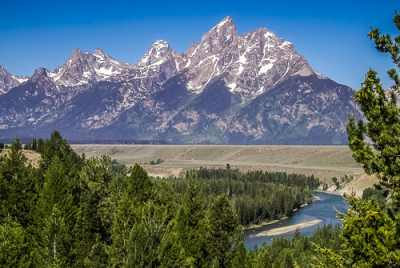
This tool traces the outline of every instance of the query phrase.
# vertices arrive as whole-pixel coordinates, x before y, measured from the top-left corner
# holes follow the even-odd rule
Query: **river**
[[[312,204],[299,209],[289,218],[272,224],[250,229],[246,229],[244,232],[244,236],[245,244],[247,249],[254,249],[255,244],[259,246],[264,242],[270,244],[273,238],[278,236],[289,237],[287,238],[293,237],[294,231],[274,236],[266,236],[256,237],[258,233],[276,228],[279,228],[315,220],[322,220],[316,225],[300,229],[301,233],[304,235],[310,236],[314,233],[318,226],[321,226],[331,224],[335,225],[337,223],[341,224],[341,219],[337,218],[337,210],[346,213],[349,207],[342,196],[320,192],[315,192],[314,195],[320,198],[319,200],[315,200]]]

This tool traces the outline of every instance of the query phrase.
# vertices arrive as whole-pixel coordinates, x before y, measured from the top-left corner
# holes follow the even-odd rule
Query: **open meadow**
[[[144,167],[150,175],[162,177],[174,176],[178,177],[184,175],[188,169],[195,169],[201,167],[214,168],[225,168],[227,163],[233,168],[242,171],[259,170],[273,172],[281,172],[313,175],[330,184],[333,177],[341,178],[346,175],[352,175],[355,179],[348,184],[345,188],[335,193],[349,192],[354,190],[359,196],[364,188],[370,187],[377,182],[376,178],[366,175],[361,166],[354,161],[350,149],[346,146],[282,146],[218,145],[108,145],[98,144],[84,145],[72,145],[73,149],[79,154],[85,153],[86,157],[108,155],[119,162],[129,166],[138,163]],[[163,161],[159,164],[152,165],[151,162],[156,163],[159,158]]]

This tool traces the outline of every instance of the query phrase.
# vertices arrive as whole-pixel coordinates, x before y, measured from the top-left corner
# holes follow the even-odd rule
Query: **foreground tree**
[[[56,156],[44,175],[45,180],[44,185],[39,197],[38,203],[36,207],[36,236],[37,246],[33,251],[38,266],[57,265],[63,263],[73,264],[73,253],[71,250],[73,243],[73,237],[72,230],[75,220],[76,208],[73,203],[73,197],[70,182],[64,176],[64,166],[60,159]]]
[[[207,241],[209,254],[213,257],[214,263],[218,264],[218,267],[229,267],[232,258],[231,249],[241,240],[242,234],[242,227],[238,223],[238,219],[231,206],[228,199],[224,196],[218,196],[209,208],[207,217],[208,221],[208,227],[207,234],[209,235]]]
[[[388,73],[395,83],[389,99],[381,84],[376,72],[372,70],[368,72],[365,80],[362,84],[362,89],[355,93],[355,99],[360,105],[366,119],[366,123],[360,119],[356,125],[354,117],[350,117],[347,127],[348,136],[350,147],[353,152],[353,156],[357,162],[362,163],[365,171],[369,174],[376,174],[380,182],[381,186],[393,189],[394,201],[399,202],[400,194],[400,110],[397,106],[396,92],[399,93],[399,88],[400,84],[399,77],[395,69],[391,69]],[[400,68],[400,35],[396,37],[392,40],[389,35],[380,35],[379,29],[374,29],[367,35],[374,40],[378,51],[390,54],[398,69]],[[393,20],[400,32],[400,15],[396,15]]]
[[[32,207],[36,192],[35,189],[35,183],[32,177],[32,166],[27,164],[27,159],[23,153],[22,146],[18,138],[13,143],[7,156],[3,157],[0,157],[0,223],[8,216],[12,217],[15,221],[20,223],[24,227],[28,226],[32,220]]]
[[[391,69],[387,73],[395,83],[388,98],[375,71],[371,70],[368,72],[360,90],[355,93],[355,99],[360,105],[366,120],[360,120],[356,123],[354,117],[350,117],[347,129],[350,148],[353,152],[353,156],[356,161],[363,164],[364,170],[369,174],[376,174],[379,180],[379,188],[389,188],[391,194],[388,203],[382,208],[374,200],[361,200],[353,196],[349,197],[350,210],[347,215],[340,215],[344,219],[342,237],[344,242],[342,251],[336,255],[331,250],[318,248],[325,257],[320,263],[321,267],[400,267],[400,219],[399,215],[400,205],[400,110],[397,106],[396,93],[399,93],[400,80],[396,69]],[[389,54],[399,70],[400,67],[400,35],[393,39],[388,35],[381,35],[379,29],[372,29],[368,36],[375,41],[376,49],[380,52]],[[400,32],[400,16],[396,13],[393,21]]]

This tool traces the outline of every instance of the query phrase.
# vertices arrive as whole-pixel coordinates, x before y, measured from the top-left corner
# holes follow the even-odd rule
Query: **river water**
[[[342,196],[319,192],[315,192],[314,195],[320,198],[319,200],[315,200],[312,204],[299,209],[289,218],[272,224],[259,227],[258,228],[248,229],[244,231],[244,236],[245,244],[247,249],[254,249],[255,244],[259,246],[265,241],[269,245],[274,237],[281,236],[290,238],[293,237],[295,231],[290,232],[275,236],[271,236],[255,237],[254,235],[260,232],[273,229],[297,224],[308,221],[321,219],[321,222],[317,225],[307,227],[300,230],[303,235],[311,236],[319,226],[330,224],[334,225],[337,223],[341,224],[341,219],[337,218],[337,214],[336,210],[345,213],[349,207]]]

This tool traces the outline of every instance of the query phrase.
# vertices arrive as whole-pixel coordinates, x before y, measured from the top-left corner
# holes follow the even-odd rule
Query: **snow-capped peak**
[[[13,75],[9,72],[1,65],[0,66],[0,95],[1,95],[7,92],[14,87],[15,87],[27,81],[30,78],[21,76]]]
[[[229,16],[228,16],[224,18],[219,24],[214,27],[215,28],[219,28],[223,27],[226,24],[230,25],[234,25],[234,23],[233,19]]]
[[[252,98],[268,90],[288,78],[295,75],[304,76],[308,76],[316,74],[302,56],[298,55],[294,46],[283,38],[279,38],[271,31],[265,28],[260,28],[241,35],[237,35],[236,27],[234,21],[228,16],[215,26],[208,32],[204,34],[200,44],[192,44],[186,54],[187,61],[185,66],[188,70],[187,88],[194,92],[200,93],[216,77],[223,76],[224,81],[231,92],[240,93],[240,95],[246,98]]]
[[[83,53],[78,47],[73,52],[64,65],[54,70],[55,71],[48,75],[53,78],[56,83],[60,85],[69,86],[83,85],[108,79],[112,76],[117,75],[122,73],[122,70],[132,67],[129,64],[120,62],[105,54],[101,48],[97,48],[93,53],[87,52]]]
[[[137,64],[140,67],[144,67],[161,61],[165,58],[169,56],[173,51],[170,46],[169,43],[163,40],[156,40],[150,47],[145,55],[141,58]]]
[[[237,36],[237,32],[235,24],[233,20],[228,16],[222,20],[219,24],[210,29],[211,30],[202,36],[201,43],[202,49],[206,52],[213,52],[225,47],[229,46],[234,41]]]

